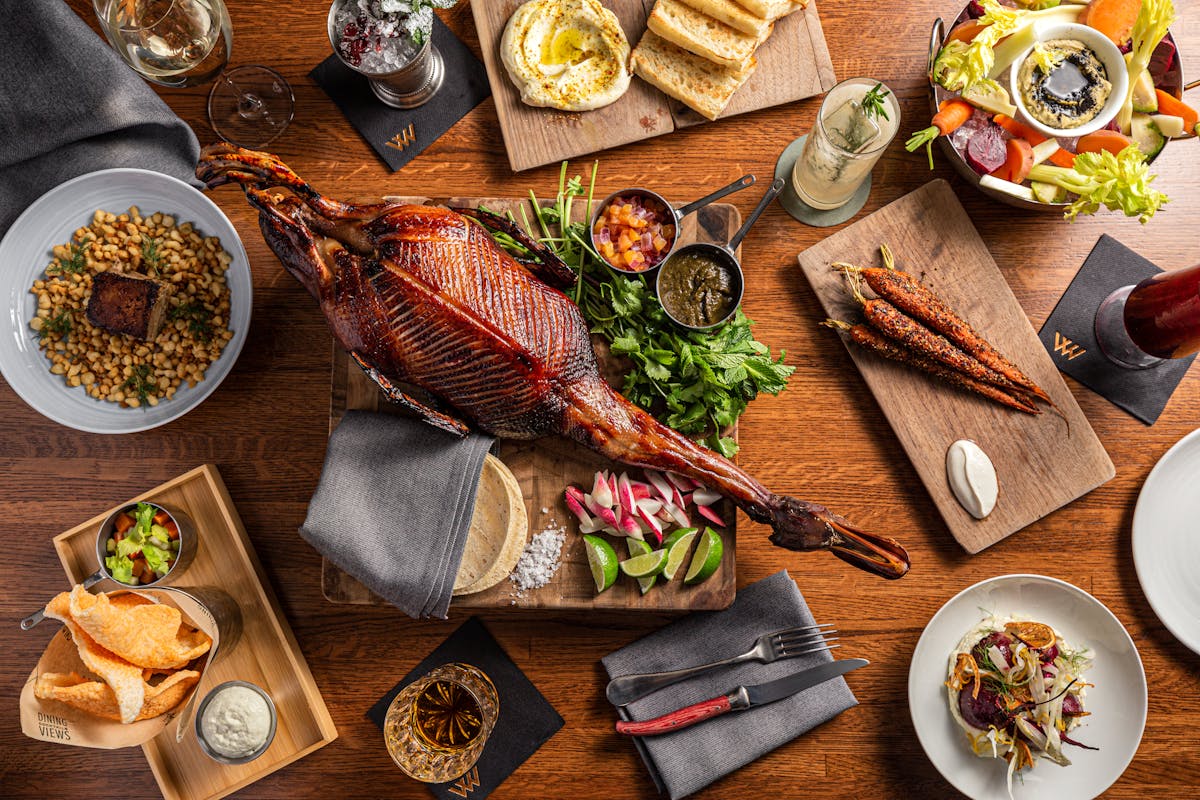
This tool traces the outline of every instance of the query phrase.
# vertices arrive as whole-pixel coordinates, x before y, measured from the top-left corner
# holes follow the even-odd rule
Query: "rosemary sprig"
[[[142,363],[134,366],[132,374],[122,383],[122,389],[136,393],[140,402],[145,403],[151,392],[156,389],[157,385],[153,378],[151,364]]]
[[[208,342],[212,336],[212,329],[211,324],[212,312],[205,307],[202,302],[196,298],[172,308],[168,315],[169,320],[186,320],[191,333],[204,342]]]
[[[39,341],[45,340],[49,335],[54,334],[63,336],[64,340],[68,338],[73,326],[73,319],[71,313],[67,310],[63,310],[53,317],[45,319],[39,332]]]
[[[46,274],[78,274],[84,272],[86,265],[86,256],[87,246],[91,243],[92,239],[88,237],[78,242],[71,242],[69,255],[66,259],[60,258],[56,264],[51,264],[46,270]]]
[[[158,239],[148,238],[143,238],[141,251],[143,264],[156,275],[161,271],[161,253],[159,252]]]
[[[886,120],[890,119],[886,110],[884,100],[891,93],[887,90],[883,88],[883,83],[877,83],[871,90],[866,93],[860,102],[860,106],[865,116],[880,118]]]

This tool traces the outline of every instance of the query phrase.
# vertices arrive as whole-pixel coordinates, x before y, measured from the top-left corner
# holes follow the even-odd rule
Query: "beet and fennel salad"
[[[971,750],[981,758],[1004,758],[1008,763],[1008,786],[1011,797],[1013,775],[1034,767],[1039,758],[1067,767],[1072,763],[1064,752],[1066,745],[1095,750],[1071,735],[1089,713],[1083,708],[1087,684],[1082,677],[1092,667],[1093,655],[1091,649],[1069,645],[1050,625],[1024,618],[991,616],[966,634],[949,657],[947,685],[950,713],[965,733]]]

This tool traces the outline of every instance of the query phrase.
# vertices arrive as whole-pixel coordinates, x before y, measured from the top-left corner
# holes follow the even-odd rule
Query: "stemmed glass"
[[[106,38],[126,63],[148,81],[167,87],[190,87],[218,78],[208,99],[208,116],[215,132],[223,139],[242,146],[261,147],[282,133],[294,114],[294,99],[288,82],[275,71],[263,66],[247,65],[222,72],[228,62],[232,46],[231,21],[223,0],[92,0]]]

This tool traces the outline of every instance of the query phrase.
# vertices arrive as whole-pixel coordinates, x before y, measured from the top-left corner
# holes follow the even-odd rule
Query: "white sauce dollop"
[[[207,703],[201,722],[201,729],[205,740],[214,751],[228,758],[242,758],[253,753],[265,744],[270,733],[271,714],[266,700],[255,691],[244,686],[235,685],[223,689]]]
[[[953,493],[962,506],[976,519],[985,519],[995,507],[998,496],[998,482],[994,466],[988,457],[974,441],[964,439],[954,442],[947,451],[946,464],[948,481]]]

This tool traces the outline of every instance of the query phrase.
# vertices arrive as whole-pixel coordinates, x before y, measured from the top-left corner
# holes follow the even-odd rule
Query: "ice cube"
[[[847,100],[823,118],[823,125],[831,141],[838,147],[849,152],[857,152],[865,148],[880,135],[881,131],[875,120],[864,113],[858,101],[854,100]]]

